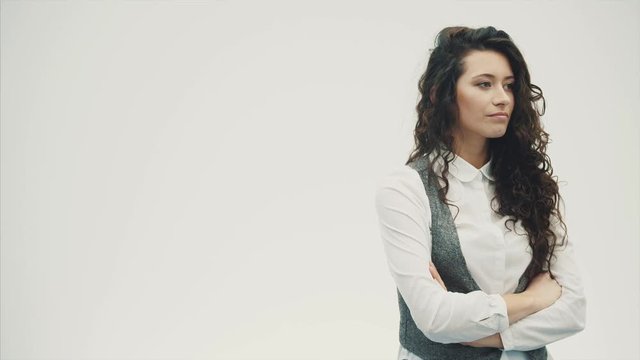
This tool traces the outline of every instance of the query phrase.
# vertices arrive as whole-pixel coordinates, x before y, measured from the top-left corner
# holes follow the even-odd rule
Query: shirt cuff
[[[502,340],[503,347],[503,351],[506,351],[513,350],[515,346],[513,336],[511,329],[512,328],[508,328],[501,332],[500,331],[500,336]]]
[[[493,294],[489,296],[489,307],[488,311],[485,316],[477,321],[480,324],[486,327],[491,329],[496,332],[501,332],[509,328],[509,322],[507,310],[506,303],[504,299],[501,295]]]

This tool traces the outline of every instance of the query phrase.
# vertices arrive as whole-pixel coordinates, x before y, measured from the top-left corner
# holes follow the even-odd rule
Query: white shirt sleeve
[[[378,184],[375,197],[375,203],[383,245],[389,269],[399,291],[406,303],[417,326],[430,340],[441,343],[455,343],[471,341],[505,331],[509,325],[506,303],[500,294],[487,294],[481,291],[476,291],[466,294],[445,291],[431,276],[428,267],[431,256],[430,210],[422,181],[415,169],[405,166],[384,177]]]
[[[535,349],[546,345],[582,331],[585,327],[586,313],[586,300],[578,267],[574,257],[574,247],[572,241],[568,241],[563,247],[557,246],[555,251],[556,257],[551,263],[551,270],[562,287],[562,292],[560,297],[554,304],[515,323],[501,333],[504,350],[518,350],[525,351]],[[552,226],[557,236],[561,235],[557,221]]]

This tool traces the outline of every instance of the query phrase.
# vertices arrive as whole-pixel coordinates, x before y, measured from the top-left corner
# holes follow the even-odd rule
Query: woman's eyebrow
[[[476,79],[474,78],[485,76],[493,79],[496,77],[492,74],[484,73],[485,74],[480,74],[473,77],[471,78],[474,79]],[[512,75],[505,77],[505,79],[512,79],[515,77]]]

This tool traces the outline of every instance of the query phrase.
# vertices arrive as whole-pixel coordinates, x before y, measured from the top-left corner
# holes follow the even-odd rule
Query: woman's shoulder
[[[424,172],[429,166],[430,161],[434,156],[435,155],[428,156],[423,154],[423,155],[418,157],[414,159],[405,166],[409,166],[412,168],[416,171],[420,173]]]
[[[431,211],[429,201],[420,175],[415,169],[408,165],[404,165],[392,169],[379,179],[376,190],[375,197],[375,204],[376,210],[382,222],[394,223],[394,221],[398,221],[398,215],[402,213],[404,217],[410,218],[412,223],[423,224],[430,226]]]
[[[382,187],[397,187],[403,185],[415,185],[417,180],[421,180],[418,171],[410,165],[403,165],[392,168],[386,172],[378,179],[377,186],[378,189]]]
[[[376,198],[378,202],[385,199],[401,197],[407,198],[413,202],[419,203],[428,207],[428,201],[422,179],[417,169],[409,165],[403,165],[391,169],[378,179],[376,190]]]
[[[414,159],[410,162],[404,165],[393,168],[383,175],[380,179],[379,183],[405,181],[411,181],[415,183],[416,178],[421,181],[421,173],[425,171],[429,165],[427,157],[424,155]]]

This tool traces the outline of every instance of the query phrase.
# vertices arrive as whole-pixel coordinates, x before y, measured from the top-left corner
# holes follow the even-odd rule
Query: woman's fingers
[[[441,286],[444,290],[448,290],[447,289],[442,279],[435,266],[431,261],[429,264],[429,270],[432,276]]]
[[[441,278],[435,266],[431,261],[429,264],[429,270],[433,278],[439,281],[441,280]]]
[[[549,273],[544,272],[535,276],[529,283],[526,291],[530,293],[536,299],[540,306],[540,309],[544,309],[552,304],[561,296],[562,288],[558,282],[550,277]]]

